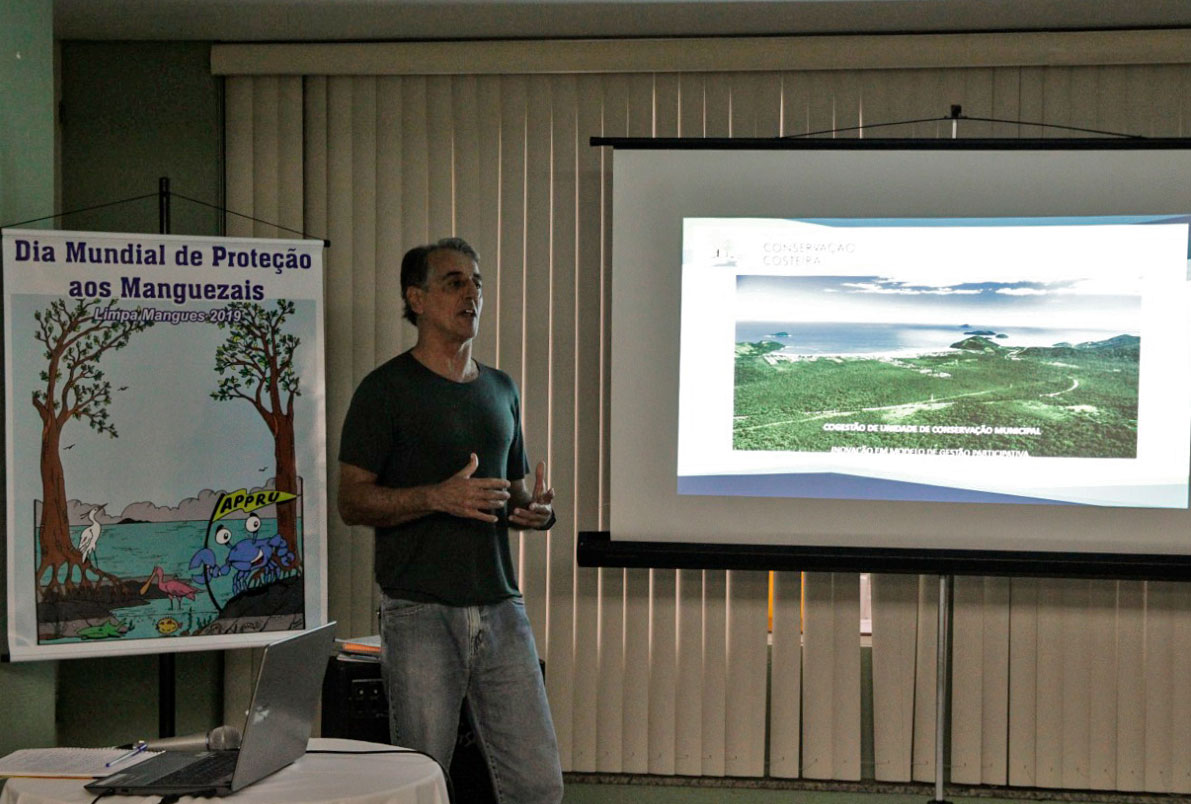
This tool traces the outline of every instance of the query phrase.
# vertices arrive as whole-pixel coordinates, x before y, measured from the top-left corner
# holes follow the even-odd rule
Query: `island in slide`
[[[1004,334],[966,333],[946,350],[914,355],[802,355],[772,340],[736,343],[733,449],[814,452],[874,451],[896,454],[957,454],[1099,458],[1136,458],[1140,337],[1125,334],[1101,341],[1018,347],[999,341]]]

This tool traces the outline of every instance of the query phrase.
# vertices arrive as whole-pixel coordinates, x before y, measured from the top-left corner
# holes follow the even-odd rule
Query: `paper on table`
[[[0,777],[41,777],[90,779],[108,775],[116,770],[132,766],[161,752],[143,751],[118,762],[111,768],[105,767],[105,763],[112,762],[129,753],[127,749],[111,748],[83,748],[60,747],[56,748],[21,749],[0,758]]]

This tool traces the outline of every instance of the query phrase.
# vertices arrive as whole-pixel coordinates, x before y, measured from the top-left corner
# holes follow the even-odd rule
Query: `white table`
[[[420,754],[368,754],[353,756],[342,754],[308,754],[289,766],[223,800],[248,804],[448,804],[447,788],[440,767],[431,759]],[[96,795],[83,789],[83,780],[9,778],[0,793],[0,804],[90,804]],[[345,739],[315,738],[310,740],[308,750],[363,751],[393,751],[393,746]],[[139,802],[157,804],[159,796],[138,797],[122,796],[104,798],[120,804]],[[179,802],[212,802],[216,799],[184,797]]]

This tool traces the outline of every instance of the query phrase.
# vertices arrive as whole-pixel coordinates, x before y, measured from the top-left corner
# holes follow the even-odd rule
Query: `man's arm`
[[[478,457],[473,453],[464,469],[439,483],[405,488],[390,488],[377,484],[377,474],[341,461],[338,500],[339,514],[346,524],[379,527],[395,526],[437,512],[494,523],[498,518],[490,511],[503,507],[510,498],[509,481],[497,478],[472,478],[478,466]]]
[[[522,529],[546,530],[553,525],[555,518],[552,503],[554,496],[553,488],[546,489],[544,479],[545,466],[543,461],[538,463],[535,474],[535,484],[531,493],[525,477],[510,483],[510,504],[509,524]]]

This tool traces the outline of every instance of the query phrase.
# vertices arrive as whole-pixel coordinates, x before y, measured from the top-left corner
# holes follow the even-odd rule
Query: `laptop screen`
[[[239,760],[232,781],[232,789],[237,790],[289,764],[305,752],[321,692],[321,686],[333,640],[335,622],[325,625],[270,644],[266,648],[244,726]]]

